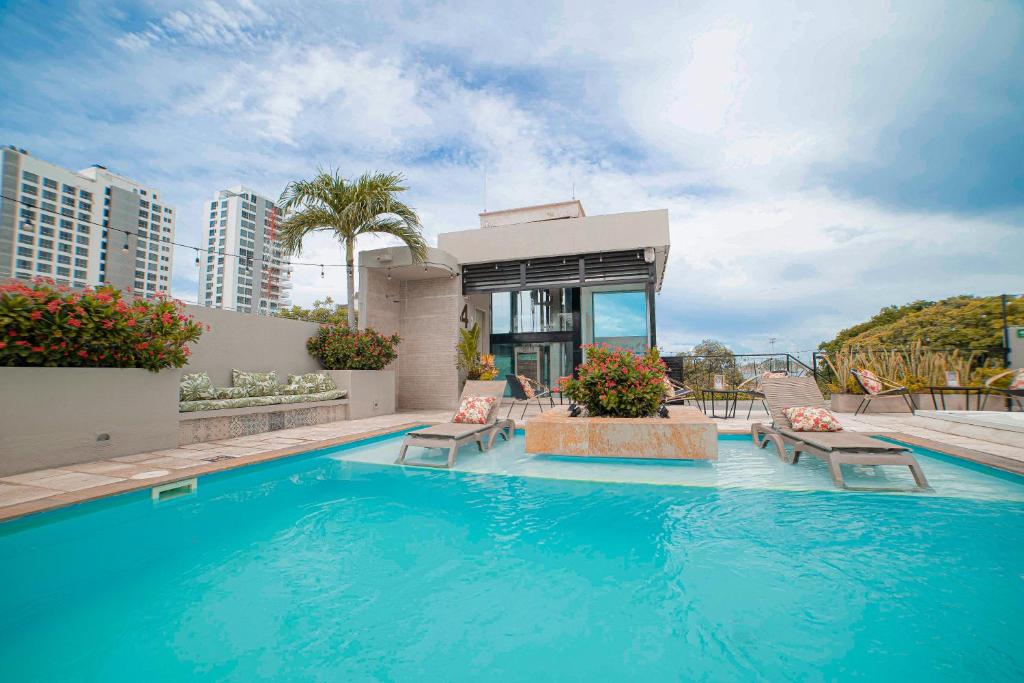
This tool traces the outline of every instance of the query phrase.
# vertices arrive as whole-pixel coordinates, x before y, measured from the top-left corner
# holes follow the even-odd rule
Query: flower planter
[[[671,407],[669,418],[643,418],[569,417],[566,410],[551,410],[526,420],[526,452],[531,454],[642,459],[676,459],[717,460],[717,427],[713,421],[694,407]]]
[[[395,372],[391,370],[326,370],[326,374],[330,376],[338,387],[348,391],[348,419],[358,419],[394,413],[396,392]]]
[[[871,414],[876,413],[906,413],[910,412],[905,400],[902,396],[877,397],[871,401],[867,412]],[[831,411],[838,412],[852,413],[859,407],[864,395],[844,393],[831,395]],[[919,393],[910,395],[916,410],[935,410],[936,406],[930,393]],[[945,410],[967,410],[964,394],[946,394],[945,399]],[[977,403],[976,397],[972,396],[970,404],[972,410],[976,409]],[[943,409],[942,397],[936,396],[939,410]],[[990,398],[988,409],[1000,409],[991,407],[997,403]]]
[[[182,371],[171,369],[156,373],[141,369],[22,367],[2,367],[0,371],[0,395],[4,407],[0,415],[0,477],[46,468],[71,465],[118,456],[178,447],[178,385]]]

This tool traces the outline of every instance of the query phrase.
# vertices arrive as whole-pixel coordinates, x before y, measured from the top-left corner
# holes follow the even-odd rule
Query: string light
[[[105,230],[118,232],[126,236],[122,250],[126,253],[130,252],[129,236],[136,235],[135,231],[104,225],[95,221],[73,218],[60,213],[8,195],[0,194],[0,199],[11,201],[28,207],[36,211],[44,212],[61,218],[98,227]],[[240,259],[247,258],[241,254],[179,242],[161,238],[158,243],[175,246],[224,257],[232,257]],[[281,261],[282,265],[293,266],[319,266],[322,270],[328,267],[334,268],[347,267],[345,263],[326,264],[322,263],[295,261]],[[429,261],[422,261],[426,265],[431,265],[445,269],[452,273],[451,267],[446,264]],[[264,260],[261,256],[260,261]]]
[[[197,268],[201,266],[201,262],[198,249],[195,249],[195,266],[196,264]]]
[[[322,280],[325,277],[324,266],[325,265],[321,264],[321,271],[320,276]]]

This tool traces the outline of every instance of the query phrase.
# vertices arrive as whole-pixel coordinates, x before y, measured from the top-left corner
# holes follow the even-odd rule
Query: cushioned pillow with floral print
[[[240,387],[244,389],[247,396],[253,397],[272,396],[277,394],[278,388],[277,376],[275,372],[246,372],[232,369],[232,385],[235,387]]]
[[[179,389],[179,401],[185,401],[211,400],[215,398],[215,391],[210,378],[206,372],[184,374],[181,379]]]
[[[304,387],[305,391],[298,391],[294,393],[306,393],[310,394],[336,390],[337,386],[329,376],[319,373],[307,373],[300,375],[288,375],[288,386]]]
[[[783,412],[791,424],[794,431],[813,432],[836,432],[844,430],[830,410],[817,407],[795,407],[785,409]]]
[[[535,397],[535,392],[532,384],[530,380],[526,376],[522,375],[517,375],[517,378],[522,386],[525,395],[527,399],[531,399]]]
[[[862,369],[858,371],[860,382],[863,388],[870,394],[879,394],[883,389],[883,385],[880,379],[871,371]]]
[[[247,397],[246,390],[241,387],[219,387],[215,389],[215,399],[221,400],[224,399],[232,399],[245,398]]]
[[[473,424],[486,424],[492,410],[497,404],[497,397],[467,397],[462,400],[458,410],[454,416],[452,421],[456,423]]]
[[[1008,388],[1014,390],[1024,389],[1024,368],[1017,371],[1011,383]]]

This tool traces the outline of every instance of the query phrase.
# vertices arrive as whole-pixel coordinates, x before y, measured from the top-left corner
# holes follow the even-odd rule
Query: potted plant
[[[397,347],[400,342],[399,335],[383,335],[371,328],[352,330],[346,325],[323,325],[307,342],[307,348],[310,354],[319,361],[338,387],[348,391],[349,409],[349,420],[391,413],[395,412],[395,372],[386,368],[397,359]]]
[[[579,408],[585,409],[585,414],[576,416],[571,405],[569,414],[557,409],[527,419],[525,449],[527,453],[591,457],[717,460],[717,428],[711,420],[695,409],[684,407],[661,411],[666,394],[666,367],[655,348],[640,355],[628,349],[598,345],[586,347],[586,363],[579,367],[575,378],[567,377],[560,381],[562,392]]]
[[[457,354],[457,367],[464,374],[466,379],[487,381],[496,379],[498,372],[495,363],[495,357],[491,354],[481,354],[478,350],[479,345],[480,331],[478,323],[474,323],[471,328],[459,330],[460,334],[460,340],[456,346]]]
[[[595,417],[626,417],[630,418],[651,417],[657,415],[665,396],[665,378],[667,370],[656,349],[652,348],[643,355],[638,355],[629,350],[602,346],[587,346],[587,361],[579,367],[577,378],[567,377],[561,379],[562,391],[571,401],[585,408],[588,415]]]
[[[0,383],[5,409],[0,412],[0,432],[9,438],[0,439],[0,475],[178,446],[178,372],[190,355],[189,344],[198,340],[204,327],[185,313],[182,303],[161,295],[151,299],[129,296],[110,286],[73,291],[43,278],[28,283],[15,281],[0,285]]]

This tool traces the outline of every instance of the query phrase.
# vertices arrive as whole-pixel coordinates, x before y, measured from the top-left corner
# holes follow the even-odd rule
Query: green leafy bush
[[[655,348],[639,356],[628,349],[614,348],[603,345],[586,346],[586,362],[579,367],[577,378],[562,378],[562,390],[567,397],[586,408],[590,416],[626,417],[648,417],[656,414],[665,396],[665,385],[666,367]]]
[[[199,340],[203,326],[185,313],[181,302],[160,295],[150,299],[138,297],[126,301],[121,291],[109,286],[75,292],[48,279],[40,278],[29,283],[13,281],[0,286],[0,366],[93,367],[144,368],[155,372],[161,369],[183,367],[191,351],[186,344]]]
[[[323,325],[307,343],[308,352],[321,363],[324,368],[334,370],[381,370],[395,360],[397,356],[396,348],[401,338],[397,335],[385,336],[370,328],[354,332],[344,325]]]

